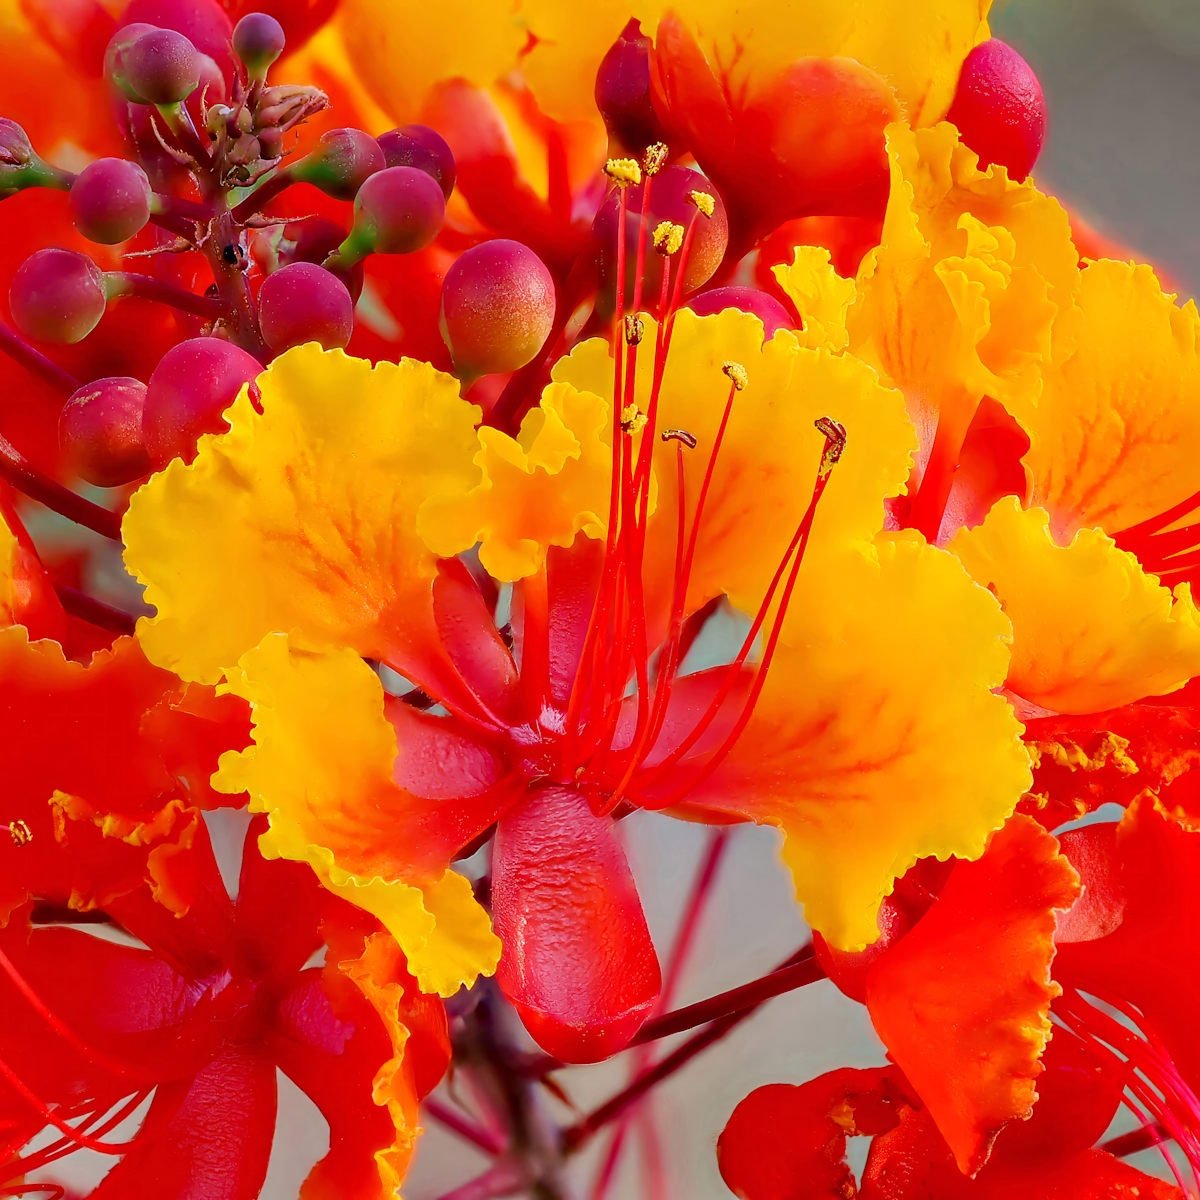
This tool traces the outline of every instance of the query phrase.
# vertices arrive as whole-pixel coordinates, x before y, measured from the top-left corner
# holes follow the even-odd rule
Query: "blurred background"
[[[1050,118],[1048,139],[1035,175],[1042,187],[1055,192],[1104,231],[1163,268],[1185,295],[1193,295],[1200,281],[1200,225],[1195,218],[1196,197],[1200,192],[1200,5],[1194,0],[1011,0],[995,7],[991,24],[996,35],[1014,44],[1036,69],[1046,93]]]

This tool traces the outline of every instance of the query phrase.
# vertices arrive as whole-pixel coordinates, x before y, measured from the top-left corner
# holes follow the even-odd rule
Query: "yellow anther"
[[[635,160],[626,158],[622,159],[613,158],[606,161],[604,168],[605,174],[619,186],[623,187],[640,183],[642,177],[641,168]]]
[[[639,345],[644,335],[644,323],[640,314],[627,314],[624,319],[624,336],[628,345],[633,346]]]
[[[20,847],[28,844],[33,838],[32,832],[26,822],[22,820],[15,820],[9,824],[7,828],[15,846]]]
[[[694,190],[689,193],[689,199],[704,216],[711,218],[715,211],[715,200],[711,194],[700,190]]]
[[[624,432],[633,434],[646,426],[648,419],[646,414],[635,404],[631,403],[625,406],[621,412],[621,427]]]
[[[662,221],[655,229],[653,235],[653,242],[657,250],[666,257],[678,252],[682,246],[685,232],[682,226],[670,221]]]
[[[643,161],[645,172],[649,175],[654,175],[662,168],[668,158],[668,147],[662,142],[650,144],[644,155]]]
[[[736,391],[743,391],[748,385],[748,375],[743,365],[734,361],[724,361],[722,371],[731,381]]]

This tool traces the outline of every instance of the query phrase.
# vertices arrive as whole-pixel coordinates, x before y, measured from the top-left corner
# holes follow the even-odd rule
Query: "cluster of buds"
[[[200,435],[225,428],[224,410],[276,355],[305,341],[340,349],[351,343],[366,257],[418,253],[439,237],[456,180],[455,159],[446,141],[430,127],[411,125],[374,137],[358,128],[328,129],[298,155],[299,126],[330,104],[318,88],[268,79],[285,48],[285,32],[273,16],[252,12],[240,18],[224,46],[203,51],[181,31],[134,21],[116,30],[104,55],[104,69],[131,157],[97,159],[76,174],[48,164],[15,121],[0,120],[0,199],[33,187],[67,191],[73,223],[82,237],[99,246],[118,246],[137,236],[145,271],[105,270],[91,255],[57,246],[39,250],[23,262],[10,283],[10,310],[19,334],[34,343],[75,344],[92,335],[112,301],[131,296],[171,306],[178,314],[180,336],[144,381],[127,377],[92,379],[76,389],[63,408],[58,430],[66,464],[80,477],[102,488],[130,484],[178,456],[190,461]],[[520,243],[498,239],[469,248],[453,266],[444,284],[441,330],[458,372],[465,381],[528,364],[547,340],[555,314],[555,282],[538,256]],[[332,200],[354,205],[345,225],[321,215],[278,216],[268,207],[295,184],[308,184]],[[191,275],[168,267],[171,255],[202,254],[211,281],[185,286]],[[41,355],[28,346],[26,362]]]

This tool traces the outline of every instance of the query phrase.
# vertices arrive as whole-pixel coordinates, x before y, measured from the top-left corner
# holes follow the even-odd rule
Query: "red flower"
[[[0,1121],[12,1194],[23,1194],[15,1182],[43,1172],[81,1146],[112,1156],[116,1163],[90,1195],[98,1200],[136,1195],[250,1198],[259,1195],[274,1137],[277,1068],[308,1094],[330,1124],[330,1150],[311,1172],[301,1194],[306,1198],[392,1196],[410,1157],[417,1100],[437,1083],[449,1057],[443,1007],[420,994],[385,935],[366,935],[348,908],[329,898],[306,867],[264,860],[255,849],[259,829],[248,830],[236,904],[227,897],[202,824],[185,854],[192,901],[183,917],[171,916],[145,887],[111,903],[106,913],[118,928],[142,940],[145,949],[91,936],[79,928],[13,925],[0,940],[0,988],[6,1020],[0,1034],[0,1072],[8,1083],[0,1100]],[[112,1130],[149,1100],[136,1134],[116,1142]],[[326,968],[304,967],[325,939],[330,946]],[[20,1153],[41,1131],[53,1129],[60,1135],[48,1144]]]

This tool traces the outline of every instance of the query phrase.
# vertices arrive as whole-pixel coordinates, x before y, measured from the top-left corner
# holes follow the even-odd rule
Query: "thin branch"
[[[82,386],[81,382],[53,361],[29,344],[7,325],[0,321],[0,349],[51,386],[65,395],[69,395]]]
[[[136,625],[136,618],[125,611],[71,587],[60,585],[55,590],[66,612],[99,628],[122,635],[132,635]]]
[[[475,1121],[434,1099],[426,1099],[422,1106],[426,1114],[435,1121],[477,1147],[488,1155],[495,1156],[504,1153],[507,1148],[504,1141]]]
[[[70,520],[114,541],[121,541],[121,519],[119,515],[80,496],[45,475],[31,463],[4,437],[0,434],[0,477],[19,491]]]
[[[716,1043],[769,999],[825,977],[810,947],[801,952],[807,956],[753,983],[690,1007],[691,1011],[715,1009],[722,1000],[726,1015],[714,1020],[655,1064],[638,1074],[629,1085],[564,1131],[562,1135],[563,1152],[568,1154],[578,1149],[598,1130],[617,1118],[653,1087],[675,1073],[710,1046]],[[732,996],[737,997],[732,1008],[727,998]]]

